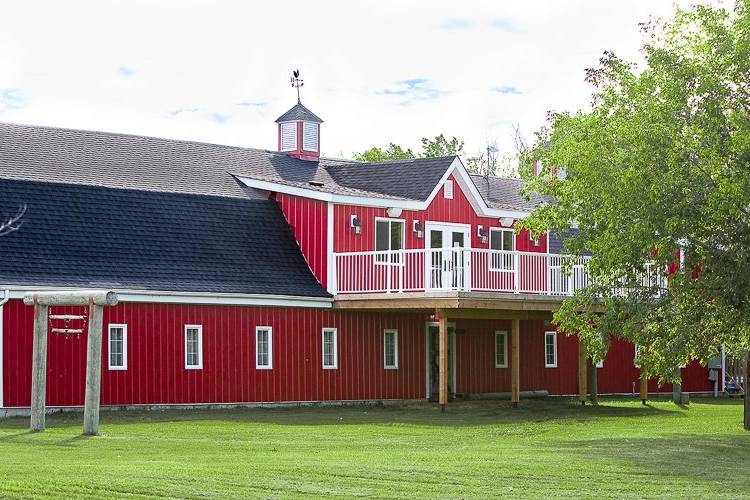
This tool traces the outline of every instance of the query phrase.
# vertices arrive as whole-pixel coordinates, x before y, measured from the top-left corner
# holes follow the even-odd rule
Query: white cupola
[[[278,150],[304,160],[318,160],[320,156],[320,125],[323,121],[299,102],[297,104],[277,119],[278,129]]]

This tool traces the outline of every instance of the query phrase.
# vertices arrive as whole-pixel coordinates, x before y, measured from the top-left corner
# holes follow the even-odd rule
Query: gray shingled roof
[[[368,163],[322,157],[319,161],[305,161],[275,151],[121,134],[0,123],[0,178],[65,183],[143,190],[247,198],[261,197],[257,191],[245,187],[237,178],[243,177],[328,193],[375,198],[425,201],[456,157],[425,158]],[[542,198],[526,200],[518,194],[524,181],[494,177],[472,176],[474,183],[489,206],[502,209],[529,210]]]
[[[276,120],[276,123],[292,121],[305,121],[318,123],[322,123],[324,121],[300,103],[298,103],[282,115]]]
[[[488,206],[492,208],[508,210],[529,211],[545,199],[539,195],[533,195],[528,199],[521,195],[521,191],[525,185],[525,181],[518,179],[478,175],[470,175],[480,194],[484,199]]]
[[[68,184],[0,179],[0,214],[13,214],[22,204],[27,207],[19,229],[0,237],[0,284],[7,285],[84,287],[145,290],[266,294],[324,298],[329,296],[312,274],[277,203],[269,199],[258,200]]]

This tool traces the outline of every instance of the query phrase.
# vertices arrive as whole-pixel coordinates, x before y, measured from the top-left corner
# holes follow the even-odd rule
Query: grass
[[[600,407],[581,407],[571,400],[524,401],[515,411],[505,402],[452,403],[444,415],[433,405],[370,407],[212,410],[150,412],[103,412],[100,437],[80,437],[82,414],[60,414],[48,417],[46,433],[28,433],[26,417],[0,420],[0,497],[290,497],[314,495],[329,497],[430,497],[434,498],[543,497],[750,497],[750,433],[741,429],[742,401],[695,399],[688,407],[678,407],[663,399],[645,406],[630,399],[605,399]]]

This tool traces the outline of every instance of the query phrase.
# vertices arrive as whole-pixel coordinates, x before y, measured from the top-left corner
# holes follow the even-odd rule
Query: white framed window
[[[640,363],[639,365],[638,359],[640,355],[640,347],[636,342],[634,345],[634,352],[633,363],[636,368],[640,368]]]
[[[515,250],[515,235],[513,229],[495,228],[490,228],[490,249],[498,251],[510,252]],[[497,271],[510,271],[514,269],[514,259],[512,254],[502,254],[492,253],[491,258],[490,269]]]
[[[453,181],[451,180],[446,180],[444,184],[444,198],[447,199],[453,199],[454,195],[453,187]]]
[[[108,327],[108,370],[127,370],[127,324],[110,324]]]
[[[545,356],[545,368],[555,368],[558,366],[557,361],[557,332],[545,332],[544,342],[545,350],[544,354]]]
[[[303,149],[306,151],[313,151],[317,152],[319,148],[318,146],[319,140],[319,129],[317,123],[309,122],[303,122]]]
[[[338,365],[337,328],[322,328],[322,365],[323,369],[337,369]]]
[[[375,251],[393,251],[405,249],[405,221],[401,219],[396,219],[376,218],[375,223]],[[376,257],[376,263],[388,263],[388,254],[378,254]],[[396,253],[391,256],[390,262],[395,263],[400,263],[400,255]]]
[[[495,368],[507,368],[507,331],[499,330],[495,332]]]
[[[257,326],[255,332],[256,360],[256,369],[272,369],[273,352],[272,335],[272,327],[268,326]]]
[[[297,149],[297,122],[285,122],[281,124],[281,151],[293,151]]]
[[[185,325],[184,331],[185,347],[185,369],[203,369],[203,354],[202,331],[202,325]]]
[[[384,369],[398,369],[398,331],[394,329],[386,329],[383,336],[384,342]]]
[[[596,363],[596,368],[603,368],[604,366],[604,362],[603,360],[601,361]]]

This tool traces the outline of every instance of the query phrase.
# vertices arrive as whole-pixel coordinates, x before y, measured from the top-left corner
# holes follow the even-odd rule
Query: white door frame
[[[452,279],[452,273],[444,272],[441,280],[442,288],[431,287],[432,275],[432,254],[427,255],[431,249],[430,231],[435,230],[439,230],[443,232],[443,245],[442,250],[446,250],[451,251],[451,247],[445,247],[445,236],[446,232],[462,232],[464,235],[464,249],[471,249],[471,224],[431,221],[425,221],[425,290],[452,290],[452,286],[447,286],[446,282],[450,285],[451,280],[446,279],[450,276]],[[469,258],[466,258],[464,263],[463,276],[463,284],[466,285],[471,276],[469,270]]]
[[[450,353],[449,366],[452,365],[453,369],[451,373],[451,383],[454,394],[458,392],[456,386],[456,374],[457,370],[456,363],[456,322],[448,322],[447,326],[449,330],[448,333],[449,349]],[[427,321],[425,324],[425,374],[426,378],[425,387],[426,400],[430,398],[430,359],[429,355],[430,343],[430,327],[435,327],[439,328],[439,322],[433,321]]]

